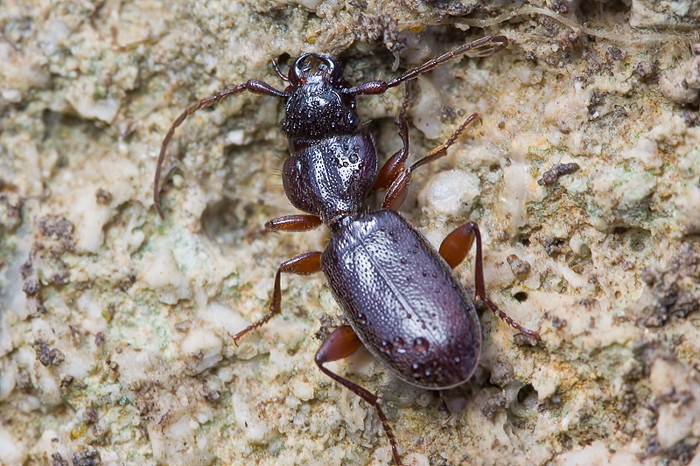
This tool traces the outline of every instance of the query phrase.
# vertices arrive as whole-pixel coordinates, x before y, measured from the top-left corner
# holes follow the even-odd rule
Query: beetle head
[[[289,139],[315,140],[337,135],[354,133],[359,124],[359,117],[356,111],[356,103],[354,97],[342,93],[342,89],[349,86],[342,76],[342,65],[332,57],[311,53],[305,53],[298,57],[291,68],[288,77],[290,85],[285,91],[289,94],[285,107],[285,116],[280,125],[282,131]]]

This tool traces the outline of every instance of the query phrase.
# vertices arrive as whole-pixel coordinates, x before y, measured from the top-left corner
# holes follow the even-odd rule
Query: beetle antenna
[[[247,82],[223,91],[199,101],[191,105],[177,117],[170,127],[161,145],[154,178],[154,186],[153,197],[154,205],[159,216],[163,219],[164,217],[160,204],[160,180],[162,169],[162,164],[166,153],[167,147],[172,139],[175,131],[186,119],[197,111],[212,104],[217,103],[232,95],[247,91],[257,94],[268,95],[281,98],[286,98],[290,95],[285,92],[277,90],[265,82],[257,80],[249,80]]]

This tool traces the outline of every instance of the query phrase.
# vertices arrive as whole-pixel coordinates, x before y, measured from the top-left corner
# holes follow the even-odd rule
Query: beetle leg
[[[405,169],[405,165],[409,155],[409,149],[408,126],[406,118],[407,110],[412,100],[412,96],[410,82],[405,85],[405,93],[404,100],[398,115],[395,121],[398,127],[398,134],[402,141],[402,148],[386,161],[380,170],[375,180],[372,190],[376,191],[384,189],[388,189]]]
[[[264,235],[272,231],[309,231],[320,226],[323,222],[319,216],[315,215],[286,215],[283,217],[274,218],[265,224],[265,228],[261,228],[250,232],[246,235],[246,239],[250,240],[259,236]]]
[[[394,210],[397,210],[405,200],[413,171],[418,168],[434,161],[446,155],[448,148],[454,144],[464,131],[468,125],[475,120],[480,118],[478,114],[474,113],[467,118],[448,139],[446,142],[435,148],[426,156],[414,163],[408,168],[399,173],[387,191],[383,202],[382,207]]]
[[[264,317],[255,323],[249,326],[232,337],[235,343],[247,333],[265,324],[273,317],[281,312],[281,286],[280,282],[282,273],[291,273],[301,275],[307,275],[321,271],[321,258],[322,252],[318,251],[314,251],[298,255],[282,263],[279,267],[276,274],[273,295],[269,305],[268,312]]]
[[[247,241],[258,237],[263,236],[271,232],[285,231],[292,232],[297,232],[313,230],[322,224],[320,217],[313,215],[303,215],[290,215],[276,218],[271,220],[266,223],[264,228],[250,231],[246,236]]]
[[[402,465],[398,452],[397,444],[391,427],[379,404],[379,398],[375,395],[364,388],[332,372],[323,365],[326,363],[346,358],[356,351],[361,346],[361,342],[350,326],[341,326],[334,330],[323,343],[316,354],[315,361],[322,372],[337,382],[344,386],[363,399],[375,408],[391,445],[394,462],[398,466]]]
[[[445,237],[440,246],[439,253],[448,264],[453,269],[463,262],[470,250],[477,236],[480,238],[480,232],[475,222],[470,222],[452,231],[449,235]],[[477,249],[476,258],[478,264],[482,260],[480,241]],[[476,280],[477,295],[479,290],[484,288],[483,280],[479,281],[479,276]]]
[[[265,224],[265,229],[272,231],[291,231],[296,232],[313,230],[322,224],[321,218],[315,215],[297,214],[299,215],[290,215],[272,219]]]
[[[504,312],[486,296],[483,272],[483,263],[481,237],[479,228],[477,224],[472,221],[459,227],[450,233],[443,241],[439,250],[440,255],[443,257],[450,267],[454,268],[463,261],[476,240],[475,277],[475,298],[484,303],[500,318],[509,325],[519,331],[534,338],[539,339],[539,333],[524,327],[516,322]]]

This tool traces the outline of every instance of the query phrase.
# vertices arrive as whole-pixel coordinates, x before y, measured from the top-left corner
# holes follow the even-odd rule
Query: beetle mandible
[[[244,91],[281,98],[285,104],[285,115],[279,127],[289,142],[290,155],[285,159],[282,173],[285,192],[291,203],[306,214],[284,216],[270,221],[265,226],[270,231],[308,231],[325,223],[332,235],[325,250],[303,253],[283,262],[276,272],[273,295],[266,316],[233,336],[234,343],[281,312],[281,275],[324,272],[331,290],[350,324],[336,328],[322,344],[314,360],[321,371],[359,396],[375,408],[391,445],[394,463],[402,465],[394,434],[375,394],[329,370],[324,364],[348,357],[362,345],[398,378],[412,385],[427,389],[446,389],[466,382],[477,367],[482,345],[480,322],[473,302],[453,271],[465,258],[476,241],[475,297],[515,329],[536,338],[539,334],[517,324],[486,297],[483,275],[482,246],[478,225],[470,222],[456,229],[445,238],[438,251],[409,223],[397,212],[406,196],[413,170],[442,157],[477,115],[469,116],[447,141],[407,168],[409,145],[406,115],[409,98],[405,98],[396,122],[403,145],[380,169],[373,139],[360,125],[355,98],[362,95],[381,94],[467,52],[476,51],[478,56],[485,56],[508,46],[506,36],[488,36],[466,44],[388,81],[376,80],[353,86],[345,80],[340,62],[327,55],[305,53],[296,58],[287,75],[282,74],[275,59],[273,66],[278,76],[288,84],[283,92],[262,81],[254,79],[199,101],[187,108],[171,125],[161,145],[154,182],[154,204],[159,215],[163,216],[159,199],[159,183],[163,159],[176,128],[197,110]],[[372,192],[386,190],[380,210],[370,210],[367,205]]]

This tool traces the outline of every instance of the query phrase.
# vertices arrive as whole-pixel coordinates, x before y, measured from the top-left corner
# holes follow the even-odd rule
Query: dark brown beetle
[[[172,125],[162,144],[155,178],[154,203],[159,214],[159,180],[166,149],[176,128],[195,111],[244,90],[285,99],[285,115],[279,127],[289,141],[290,155],[284,160],[283,175],[284,190],[292,204],[308,214],[281,217],[267,223],[266,228],[273,231],[307,231],[326,223],[332,235],[326,250],[301,254],[282,263],[276,273],[274,290],[267,315],[234,336],[236,342],[250,331],[268,322],[281,308],[281,273],[305,274],[323,271],[350,324],[334,330],[317,352],[315,360],[321,371],[374,406],[390,441],[394,460],[398,466],[401,462],[393,432],[375,394],[328,370],[323,364],[347,357],[363,345],[388,369],[405,382],[426,389],[446,389],[466,382],[477,367],[482,345],[480,323],[474,304],[453,270],[465,257],[476,240],[476,297],[517,330],[537,338],[537,333],[520,327],[485,296],[481,241],[478,226],[472,222],[463,225],[446,237],[438,251],[412,226],[396,212],[405,198],[413,170],[441,157],[477,115],[471,115],[446,142],[408,168],[408,129],[405,116],[409,99],[405,100],[397,120],[403,147],[378,170],[378,158],[372,137],[361,128],[355,100],[358,95],[379,94],[469,51],[478,51],[481,57],[501,49],[509,43],[505,36],[489,36],[464,45],[387,82],[378,80],[352,87],[343,77],[340,63],[332,57],[311,53],[298,56],[286,77],[273,62],[277,75],[290,84],[282,92],[261,81],[252,80],[200,101],[185,110]],[[367,204],[372,192],[386,189],[381,210],[369,211]]]

